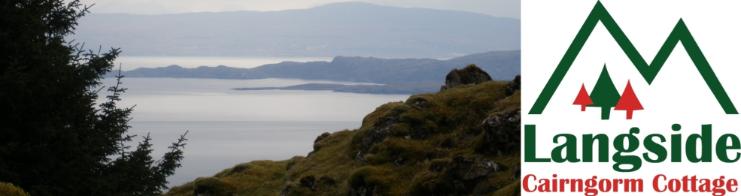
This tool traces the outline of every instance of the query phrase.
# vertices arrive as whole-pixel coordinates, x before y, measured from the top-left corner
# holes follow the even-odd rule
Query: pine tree
[[[591,105],[593,103],[587,92],[585,87],[583,83],[581,87],[581,88],[573,104],[576,105],[580,105],[581,107],[581,111],[585,111],[587,106]]]
[[[64,39],[73,32],[79,18],[86,14],[88,9],[77,0],[5,0],[0,3],[0,54],[0,107],[4,115],[0,122],[0,181],[14,183],[34,196],[55,195],[158,195],[167,183],[165,178],[171,175],[178,166],[183,157],[182,151],[185,140],[184,136],[171,146],[171,151],[160,160],[150,158],[151,151],[148,137],[136,148],[130,150],[128,144],[135,136],[128,133],[131,108],[122,108],[117,105],[126,89],[120,87],[122,76],[117,77],[118,84],[108,88],[110,95],[99,105],[97,101],[102,77],[112,69],[114,61],[120,52],[117,48],[102,52],[83,49],[79,44],[69,42]]]
[[[593,103],[590,107],[601,107],[601,119],[605,120],[609,119],[610,115],[611,108],[617,104],[620,95],[613,82],[605,65],[602,70],[598,80],[590,95],[591,100],[592,99]]]
[[[615,110],[625,110],[626,112],[626,119],[632,119],[634,109],[635,110],[643,110],[643,107],[636,95],[631,85],[630,81],[628,81],[623,93],[615,107]]]

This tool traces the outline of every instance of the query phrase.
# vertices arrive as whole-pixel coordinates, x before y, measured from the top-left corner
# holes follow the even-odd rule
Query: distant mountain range
[[[440,84],[436,83],[413,83],[391,84],[376,85],[374,84],[341,84],[319,83],[309,83],[307,84],[303,84],[281,87],[258,87],[238,88],[234,88],[234,90],[248,91],[261,90],[310,90],[329,91],[353,93],[378,94],[405,94],[426,93],[437,92],[440,88]]]
[[[519,50],[520,30],[520,21],[516,19],[495,17],[487,15],[467,12],[416,8],[401,8],[362,3],[337,3],[309,9],[261,12],[252,11],[193,13],[154,15],[108,14],[92,14],[82,18],[74,36],[69,38],[81,42],[85,42],[87,46],[119,47],[123,49],[125,55],[134,56],[320,56],[371,56],[392,58],[405,57],[425,57],[442,58],[474,53],[481,51]]]
[[[195,68],[185,68],[175,65],[156,68],[140,68],[124,72],[127,77],[161,77],[184,78],[243,79],[286,78],[313,80],[325,80],[384,84],[405,83],[438,83],[450,70],[470,64],[475,64],[488,72],[495,80],[508,80],[520,73],[520,51],[500,51],[481,53],[454,58],[447,60],[425,59],[389,59],[369,57],[336,57],[331,61],[301,62],[286,62],[265,65],[253,68],[235,68],[222,65],[213,67],[202,66]]]
[[[286,62],[265,65],[253,68],[237,68],[225,66],[186,68],[175,65],[157,68],[141,68],[124,72],[126,77],[156,77],[189,78],[236,79],[290,78],[294,79],[339,81],[384,84],[382,85],[349,85],[327,84],[307,84],[285,87],[251,88],[240,88],[236,90],[261,90],[274,89],[297,90],[332,90],[342,92],[385,94],[406,94],[437,91],[442,83],[440,81],[450,70],[470,64],[475,64],[485,70],[496,80],[509,80],[520,73],[520,51],[499,51],[482,53],[464,56],[447,60],[425,59],[390,59],[367,57],[336,57],[331,61],[303,62]]]

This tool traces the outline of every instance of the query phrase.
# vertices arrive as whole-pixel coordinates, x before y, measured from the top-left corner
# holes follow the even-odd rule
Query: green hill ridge
[[[171,189],[166,195],[356,195],[360,196],[385,195],[519,195],[520,87],[519,76],[512,81],[490,81],[490,76],[473,65],[453,71],[446,77],[446,85],[440,92],[410,96],[406,101],[384,104],[365,117],[360,128],[322,134],[315,139],[313,151],[306,156],[298,156],[284,161],[255,161],[234,166],[211,177],[204,177]]]

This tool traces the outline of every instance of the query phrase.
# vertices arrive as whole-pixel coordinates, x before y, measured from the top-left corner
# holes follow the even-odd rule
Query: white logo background
[[[640,170],[627,173],[616,172],[612,169],[615,150],[612,143],[618,134],[626,134],[631,127],[641,127],[641,133],[637,135],[641,142],[639,150],[628,154],[641,156],[645,152],[642,139],[651,134],[661,134],[668,139],[671,134],[682,133],[682,145],[690,134],[700,133],[701,124],[713,124],[713,142],[724,133],[741,133],[741,115],[726,115],[681,44],[676,47],[652,84],[648,84],[603,25],[599,23],[541,115],[527,114],[597,1],[550,1],[522,0],[522,100],[523,124],[537,124],[537,158],[550,158],[551,150],[557,145],[553,140],[554,135],[565,133],[576,135],[578,140],[577,156],[582,159],[582,134],[607,134],[610,138],[610,162],[604,163],[523,163],[522,176],[533,174],[540,178],[549,178],[556,173],[561,178],[590,178],[595,175],[601,178],[642,178],[644,182],[644,195],[655,195],[650,183],[656,174],[664,174],[671,178],[680,178],[685,175],[717,179],[721,175],[732,178],[741,178],[740,163],[723,163],[717,159],[713,143],[713,163],[691,163],[686,158],[683,145],[683,163],[672,163],[668,158],[662,163],[649,163],[644,160]],[[741,24],[741,1],[606,0],[601,2],[646,61],[651,62],[679,20],[683,19],[737,109],[741,109]],[[634,111],[633,120],[626,120],[624,111],[611,111],[610,120],[600,120],[600,107],[588,107],[586,112],[581,112],[579,106],[572,104],[582,84],[591,92],[605,63],[615,86],[621,94],[629,79],[645,110]],[[670,127],[674,122],[682,125],[681,132],[673,132]],[[549,193],[549,195],[580,195],[584,194],[566,192],[561,194]],[[598,195],[622,195],[627,193],[601,193]],[[669,141],[662,144],[671,154]],[[738,151],[729,150],[729,155],[733,158]],[[593,158],[597,161],[597,149],[595,144]],[[710,193],[695,193],[690,195],[710,195]]]

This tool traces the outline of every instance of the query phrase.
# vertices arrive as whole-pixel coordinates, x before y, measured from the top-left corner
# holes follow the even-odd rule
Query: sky
[[[350,0],[81,0],[86,4],[95,4],[91,11],[94,13],[121,13],[144,14],[158,14],[192,12],[203,12],[234,11],[243,10],[266,11],[309,8],[332,3],[352,1]],[[494,16],[516,18],[520,18],[520,0],[353,0],[376,4],[392,6],[428,8],[466,11],[480,13]]]

